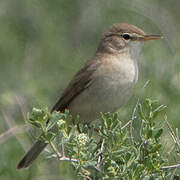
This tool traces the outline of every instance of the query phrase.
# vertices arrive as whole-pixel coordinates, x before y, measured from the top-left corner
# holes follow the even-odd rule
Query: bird
[[[79,115],[81,124],[89,124],[98,118],[100,112],[115,112],[122,106],[128,102],[133,93],[133,90],[138,79],[138,60],[141,48],[144,42],[151,40],[156,40],[162,37],[159,35],[151,35],[147,34],[141,29],[134,25],[126,23],[115,23],[102,36],[94,56],[86,62],[82,68],[76,73],[55,104],[50,112],[56,111],[63,112],[68,108],[73,118]],[[38,139],[17,165],[17,169],[28,168],[48,144]]]

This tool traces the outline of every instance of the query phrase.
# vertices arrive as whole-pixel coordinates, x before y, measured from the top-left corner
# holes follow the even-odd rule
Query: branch
[[[131,124],[132,120],[128,121],[122,128],[121,126],[121,130],[122,130]]]
[[[6,111],[2,111],[3,116],[7,125],[8,125],[9,129],[10,129],[17,126],[15,121],[10,114],[5,112]],[[18,137],[15,132],[17,131],[11,131],[12,133],[12,135],[14,135],[19,143],[20,143],[24,150],[26,150],[28,148],[27,141],[23,140],[21,139],[23,138]],[[25,125],[28,127],[29,130],[30,128],[29,124]]]
[[[50,140],[49,143],[53,151],[54,151],[58,158],[59,159],[63,156],[61,154],[57,149],[56,147]]]
[[[100,155],[99,155],[97,164],[96,168],[99,170],[100,170],[100,166],[102,161],[102,155],[104,147],[105,140],[103,139],[101,144]]]
[[[136,119],[135,113],[136,113],[139,102],[139,97],[137,101],[137,102],[133,110],[133,113],[131,118],[130,129],[130,136],[132,145],[134,145],[134,141],[133,138],[134,140],[133,135],[133,123],[134,119]]]
[[[2,143],[15,134],[18,134],[29,130],[30,128],[29,129],[28,125],[21,125],[19,126],[15,126],[9,129],[5,132],[0,135],[0,145]]]
[[[179,168],[180,166],[180,164],[174,164],[176,165],[164,166],[161,168],[163,169],[176,168]]]
[[[168,128],[170,132],[170,134],[174,142],[177,146],[180,152],[180,142],[178,141],[179,139],[175,134],[171,126],[170,125],[167,120],[167,116],[165,116],[165,120],[167,124]]]

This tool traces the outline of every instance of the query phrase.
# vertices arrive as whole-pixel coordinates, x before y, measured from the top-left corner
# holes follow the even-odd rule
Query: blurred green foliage
[[[133,108],[138,98],[141,99],[148,96],[159,101],[168,106],[167,112],[167,116],[173,127],[180,127],[179,119],[180,99],[180,38],[179,31],[180,25],[179,20],[180,16],[179,9],[180,3],[178,0],[170,1],[153,0],[149,2],[141,0],[126,1],[124,0],[115,1],[95,0],[88,1],[72,0],[67,1],[59,0],[48,1],[48,0],[8,0],[4,1],[0,1],[0,105],[0,133],[1,135],[11,128],[20,125],[24,125],[25,116],[31,107],[36,106],[40,107],[49,105],[50,108],[59,96],[73,75],[83,64],[87,59],[92,57],[95,51],[100,38],[101,34],[115,22],[126,22],[134,24],[140,27],[146,32],[156,34],[163,34],[164,39],[159,41],[146,43],[142,51],[142,54],[139,60],[139,80],[135,90],[135,94],[128,104],[120,110],[120,118],[125,122],[129,120],[131,116]],[[34,131],[26,133],[12,134],[16,131],[13,131],[6,136],[1,136],[0,142],[2,146],[0,154],[0,178],[6,180],[13,179],[71,179],[74,177],[71,171],[70,166],[65,163],[60,164],[56,162],[37,161],[31,168],[25,171],[17,171],[15,168],[17,162],[33,141]],[[168,151],[172,145],[171,139],[166,133],[163,140]],[[150,81],[145,89],[141,89],[148,80]],[[156,120],[161,124],[160,118]],[[133,126],[138,127],[138,122]]]

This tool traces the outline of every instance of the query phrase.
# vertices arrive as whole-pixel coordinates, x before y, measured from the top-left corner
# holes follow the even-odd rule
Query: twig
[[[133,113],[131,118],[130,129],[130,136],[132,145],[134,145],[134,141],[133,138],[134,140],[133,135],[133,123],[134,119],[136,119],[135,113],[136,113],[139,102],[140,101],[138,97],[138,99],[137,102],[133,110]],[[150,81],[151,80],[147,80],[143,86],[142,89],[142,91],[146,88]]]
[[[179,168],[180,166],[180,164],[174,164],[176,165],[164,166],[161,168],[163,169],[176,168]]]
[[[176,167],[173,171],[172,176],[171,174],[170,180],[174,180],[174,177],[177,169]]]
[[[127,122],[121,129],[122,130],[131,124],[131,120]]]
[[[72,159],[64,156],[64,157],[59,158],[60,161],[67,161],[76,162],[77,164],[78,160],[76,159]]]
[[[78,162],[78,160],[76,159],[71,159],[62,155],[61,154],[53,143],[50,141],[49,143],[52,149],[55,153],[57,157],[60,161],[65,161]]]
[[[54,144],[50,141],[49,144],[51,147],[53,151],[54,151],[58,158],[59,160],[62,156],[61,153],[60,153]]]
[[[26,113],[27,111],[25,109],[24,97],[23,99],[22,96],[17,95],[15,96],[18,103],[20,107],[21,112],[23,116],[25,123],[28,123]]]
[[[168,154],[169,156],[174,149],[175,147],[175,144],[173,144],[171,148],[168,152]]]
[[[9,129],[10,129],[16,126],[16,122],[15,121],[11,116],[10,114],[5,112],[6,111],[2,111],[3,116],[7,125],[8,125]],[[28,145],[27,141],[22,140],[22,138],[18,137],[14,131],[12,131],[12,135],[14,135],[19,143],[20,143],[24,150],[27,150],[28,146]],[[28,127],[28,124],[27,125]]]
[[[102,155],[104,147],[105,140],[103,138],[101,145],[100,154],[98,158],[98,161],[96,167],[99,171],[100,169],[100,167],[102,159]]]
[[[64,145],[62,141],[62,154],[59,152],[55,145],[51,142],[49,142],[49,143],[51,147],[55,153],[57,157],[60,161],[65,161],[78,162],[78,160],[76,159],[71,159],[65,156],[65,154]]]
[[[64,144],[64,139],[62,137],[62,142],[61,146],[62,150],[62,157],[65,157],[65,153]]]
[[[150,82],[150,80],[147,80],[142,88],[142,90],[144,90]]]
[[[180,147],[180,141],[179,137],[178,128],[176,128],[176,139],[179,147]],[[180,148],[179,148],[179,149],[180,149]]]
[[[137,101],[137,102],[133,110],[133,113],[131,118],[130,129],[130,136],[132,145],[134,145],[134,141],[133,138],[134,140],[133,135],[133,123],[134,119],[136,119],[135,113],[136,113],[139,102],[139,97]]]
[[[170,134],[174,142],[177,146],[180,152],[180,144],[178,140],[180,139],[175,135],[175,134],[172,128],[168,122],[167,120],[167,116],[165,116],[165,120],[167,124],[168,128],[170,132]]]
[[[21,133],[29,130],[30,129],[29,126],[25,125],[21,125],[19,126],[15,126],[9,129],[5,132],[0,135],[0,145],[2,143],[12,136],[12,135]]]
[[[88,176],[84,175],[80,173],[80,176],[85,177],[83,178],[90,180],[94,180]]]

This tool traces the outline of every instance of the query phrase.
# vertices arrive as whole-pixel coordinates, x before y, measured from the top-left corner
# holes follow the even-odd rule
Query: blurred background
[[[180,128],[179,112],[180,108],[180,21],[179,0],[153,0],[149,1],[139,0],[128,1],[124,0],[115,1],[99,0],[71,0],[67,1],[63,0],[30,0],[1,0],[0,3],[0,143],[1,147],[0,156],[0,179],[9,180],[11,179],[18,180],[26,179],[31,180],[37,180],[75,179],[72,169],[68,162],[60,163],[55,160],[47,160],[43,155],[27,170],[17,171],[15,166],[26,150],[31,146],[35,135],[30,126],[27,124],[26,117],[27,112],[33,107],[42,107],[47,106],[51,108],[66,86],[73,76],[86,60],[92,57],[95,52],[102,33],[108,29],[113,23],[120,22],[124,22],[134,24],[141,28],[146,32],[151,34],[161,34],[165,37],[161,40],[148,42],[144,46],[139,61],[139,80],[135,90],[134,96],[125,107],[120,110],[120,118],[124,121],[129,120],[138,98],[141,99],[147,97],[158,100],[162,104],[167,105],[166,113],[169,121],[173,128]],[[171,138],[167,133],[163,135],[168,149],[172,143]],[[147,86],[143,90],[143,86],[148,82]],[[159,120],[163,125],[163,117]]]

